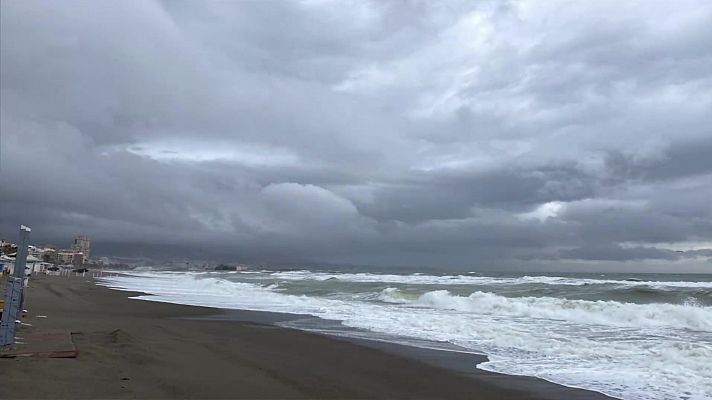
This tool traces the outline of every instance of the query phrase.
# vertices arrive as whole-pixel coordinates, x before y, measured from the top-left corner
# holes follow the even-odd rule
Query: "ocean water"
[[[490,359],[476,368],[508,374],[534,376],[565,385],[598,391],[614,397],[633,400],[712,399],[712,275],[620,275],[616,274],[520,275],[466,273],[457,275],[414,273],[381,273],[310,271],[185,272],[145,270],[101,280],[105,286],[148,293],[140,299],[183,304],[299,314],[321,318],[304,318],[285,323],[291,327],[331,334],[370,338],[446,350],[486,354]]]

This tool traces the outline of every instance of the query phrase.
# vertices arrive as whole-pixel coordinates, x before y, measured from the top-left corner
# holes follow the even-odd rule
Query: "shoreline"
[[[477,368],[477,365],[490,360],[487,355],[463,349],[426,347],[410,343],[399,343],[393,340],[351,336],[334,334],[328,331],[310,330],[289,326],[288,322],[304,319],[341,323],[336,320],[327,320],[308,314],[295,314],[265,311],[213,308],[218,314],[189,318],[191,319],[242,322],[273,325],[283,329],[290,329],[352,343],[358,346],[373,348],[397,356],[417,360],[433,366],[451,371],[457,374],[494,382],[505,388],[516,388],[524,392],[530,392],[547,399],[557,399],[561,398],[572,399],[619,399],[595,390],[560,384],[540,377],[499,373]],[[592,393],[592,397],[582,393],[574,394],[560,392],[571,390]],[[150,293],[127,291],[125,292],[142,296],[152,296]],[[358,330],[366,334],[372,332]],[[142,298],[140,301],[151,301]],[[517,379],[506,379],[512,377]]]
[[[6,377],[6,394],[11,398],[441,398],[498,399],[611,399],[601,393],[559,385],[537,378],[499,374],[477,369],[476,364],[488,358],[480,355],[427,349],[378,341],[338,337],[279,326],[274,319],[281,314],[252,311],[230,310],[130,299],[143,293],[110,289],[84,277],[63,277],[37,276],[30,281],[27,298],[28,315],[24,321],[34,326],[21,329],[61,328],[71,330],[80,356],[76,359],[16,359],[0,361],[0,374]],[[295,315],[285,314],[280,318],[293,319]]]

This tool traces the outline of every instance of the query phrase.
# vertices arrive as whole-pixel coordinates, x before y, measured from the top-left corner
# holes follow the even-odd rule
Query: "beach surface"
[[[138,293],[116,291],[97,285],[90,278],[38,276],[31,279],[26,298],[27,317],[22,321],[32,325],[22,327],[19,333],[50,329],[70,330],[80,356],[66,359],[29,358],[0,359],[0,374],[4,386],[0,398],[89,398],[300,399],[304,398],[355,399],[377,398],[404,399],[424,398],[463,399],[608,399],[599,393],[565,387],[534,378],[504,375],[477,370],[475,364],[486,359],[482,356],[422,349],[377,342],[348,340],[279,327],[269,323],[277,318],[267,313],[230,311],[129,299]]]

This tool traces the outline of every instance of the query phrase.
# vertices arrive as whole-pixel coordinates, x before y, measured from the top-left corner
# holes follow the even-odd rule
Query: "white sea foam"
[[[659,327],[684,328],[695,330],[712,332],[712,307],[704,307],[692,305],[657,304],[637,304],[612,301],[596,301],[574,300],[546,297],[523,297],[509,298],[486,292],[475,292],[468,296],[456,296],[445,290],[427,292],[416,299],[410,300],[397,289],[388,287],[381,294],[380,299],[387,302],[408,304],[418,306],[501,316],[522,317],[557,320],[585,324],[593,324],[640,328]]]
[[[709,367],[712,356],[712,308],[681,305],[643,305],[605,301],[597,302],[541,297],[509,298],[486,292],[476,292],[469,296],[456,296],[444,290],[435,290],[419,295],[392,288],[373,294],[367,302],[363,293],[332,298],[291,295],[269,287],[217,278],[210,274],[176,274],[144,273],[137,276],[108,278],[103,281],[106,286],[155,294],[139,297],[147,300],[238,309],[306,314],[342,321],[344,325],[390,335],[451,343],[489,355],[490,361],[478,367],[504,373],[536,376],[566,385],[597,390],[617,397],[634,400],[681,399],[712,399],[712,371]]]
[[[348,282],[369,282],[438,285],[509,285],[532,284],[564,285],[575,286],[602,284],[611,284],[625,286],[646,286],[656,288],[712,288],[712,282],[672,281],[643,281],[579,278],[548,276],[498,277],[482,276],[458,275],[435,275],[413,274],[408,275],[392,274],[350,273],[329,273],[302,270],[298,271],[275,272],[271,274],[272,277],[285,280],[305,280],[324,281],[330,279],[336,279]]]

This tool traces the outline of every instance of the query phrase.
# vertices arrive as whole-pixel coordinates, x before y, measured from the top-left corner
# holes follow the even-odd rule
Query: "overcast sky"
[[[85,1],[81,2],[2,0],[1,19],[0,234],[15,240],[20,222],[32,226],[33,239],[67,244],[79,232],[98,242],[207,248],[239,257],[378,265],[418,265],[480,269],[550,269],[628,271],[712,271],[712,1],[533,1],[347,2],[338,0],[226,2]]]

